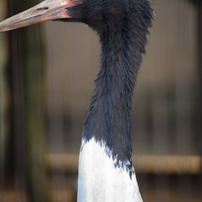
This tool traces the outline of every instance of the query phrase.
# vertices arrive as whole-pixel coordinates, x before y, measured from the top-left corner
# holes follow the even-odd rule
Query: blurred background
[[[76,202],[78,157],[83,123],[86,115],[90,96],[94,86],[94,80],[99,68],[99,62],[100,48],[97,35],[84,24],[56,22],[48,22],[9,32],[0,34],[0,202]],[[153,7],[155,11],[155,16],[147,50],[139,76],[135,91],[132,119],[132,142],[134,157],[134,163],[141,192],[145,202],[198,202],[202,200],[202,76],[202,2],[198,0],[153,0]],[[38,3],[38,0],[0,0],[0,21],[10,16],[26,9]]]

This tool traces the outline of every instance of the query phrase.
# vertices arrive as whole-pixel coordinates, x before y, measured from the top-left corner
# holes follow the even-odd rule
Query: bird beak
[[[0,32],[3,32],[23,27],[42,22],[47,21],[59,19],[71,18],[71,17],[67,12],[67,8],[72,7],[78,4],[78,0],[46,0],[27,10],[7,19],[0,23]]]

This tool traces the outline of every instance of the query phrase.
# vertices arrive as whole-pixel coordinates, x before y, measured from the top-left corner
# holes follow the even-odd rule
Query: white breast
[[[96,142],[93,137],[91,140],[87,142],[82,139],[82,143],[79,160],[79,165],[78,188],[78,196],[77,201],[80,202],[138,202],[142,202],[142,199],[139,190],[135,174],[132,175],[132,178],[130,178],[129,174],[125,167],[121,168],[115,167],[114,164],[111,153],[104,143]]]

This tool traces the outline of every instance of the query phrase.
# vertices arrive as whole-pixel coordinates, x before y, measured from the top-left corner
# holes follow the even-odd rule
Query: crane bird
[[[100,70],[95,81],[95,88],[91,98],[88,115],[85,121],[82,136],[79,159],[78,178],[78,189],[77,200],[80,202],[140,202],[142,199],[137,182],[133,164],[130,131],[130,117],[131,113],[133,92],[139,68],[142,61],[142,56],[145,51],[145,46],[147,42],[147,35],[152,23],[153,12],[150,0],[46,0],[41,3],[0,23],[0,32],[8,31],[14,29],[45,21],[56,20],[79,22],[85,23],[97,32],[101,45],[101,65]]]

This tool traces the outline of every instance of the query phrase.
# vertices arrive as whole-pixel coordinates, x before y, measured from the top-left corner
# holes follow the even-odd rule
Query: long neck
[[[104,201],[125,201],[126,197],[128,202],[141,202],[142,200],[137,183],[132,161],[132,157],[130,135],[130,119],[133,91],[137,74],[141,61],[141,54],[135,46],[134,41],[130,40],[130,36],[126,34],[125,30],[118,30],[118,34],[115,35],[106,29],[107,34],[101,37],[102,51],[101,68],[96,80],[96,87],[92,96],[88,115],[84,127],[79,162],[78,195],[78,201],[95,201],[99,202]]]
[[[134,36],[130,38],[131,34],[126,22],[124,26],[116,28],[116,33],[110,31],[108,27],[106,26],[101,37],[102,51],[101,68],[96,80],[96,87],[93,94],[88,115],[84,126],[83,137],[88,141],[93,137],[98,141],[104,141],[109,149],[111,149],[113,156],[117,156],[117,163],[121,163],[125,161],[131,161],[130,123],[130,118],[132,103],[132,97],[137,74],[141,61],[141,50],[138,51],[138,47],[136,47],[136,41],[133,40]],[[133,166],[131,164],[127,166]]]
[[[106,19],[108,10],[104,9],[103,18],[104,23],[98,30],[102,47],[102,54],[100,71],[95,82],[96,86],[92,96],[88,115],[85,122],[79,160],[78,195],[78,201],[94,201],[98,202],[109,201],[117,201],[142,202],[133,166],[132,157],[130,133],[130,117],[131,113],[133,92],[138,72],[142,59],[142,55],[145,51],[144,47],[147,41],[146,37],[151,21],[152,12],[148,1],[141,0],[130,6],[130,11],[127,6],[132,1],[120,1],[128,3],[123,9],[121,21],[113,19],[113,15]]]

